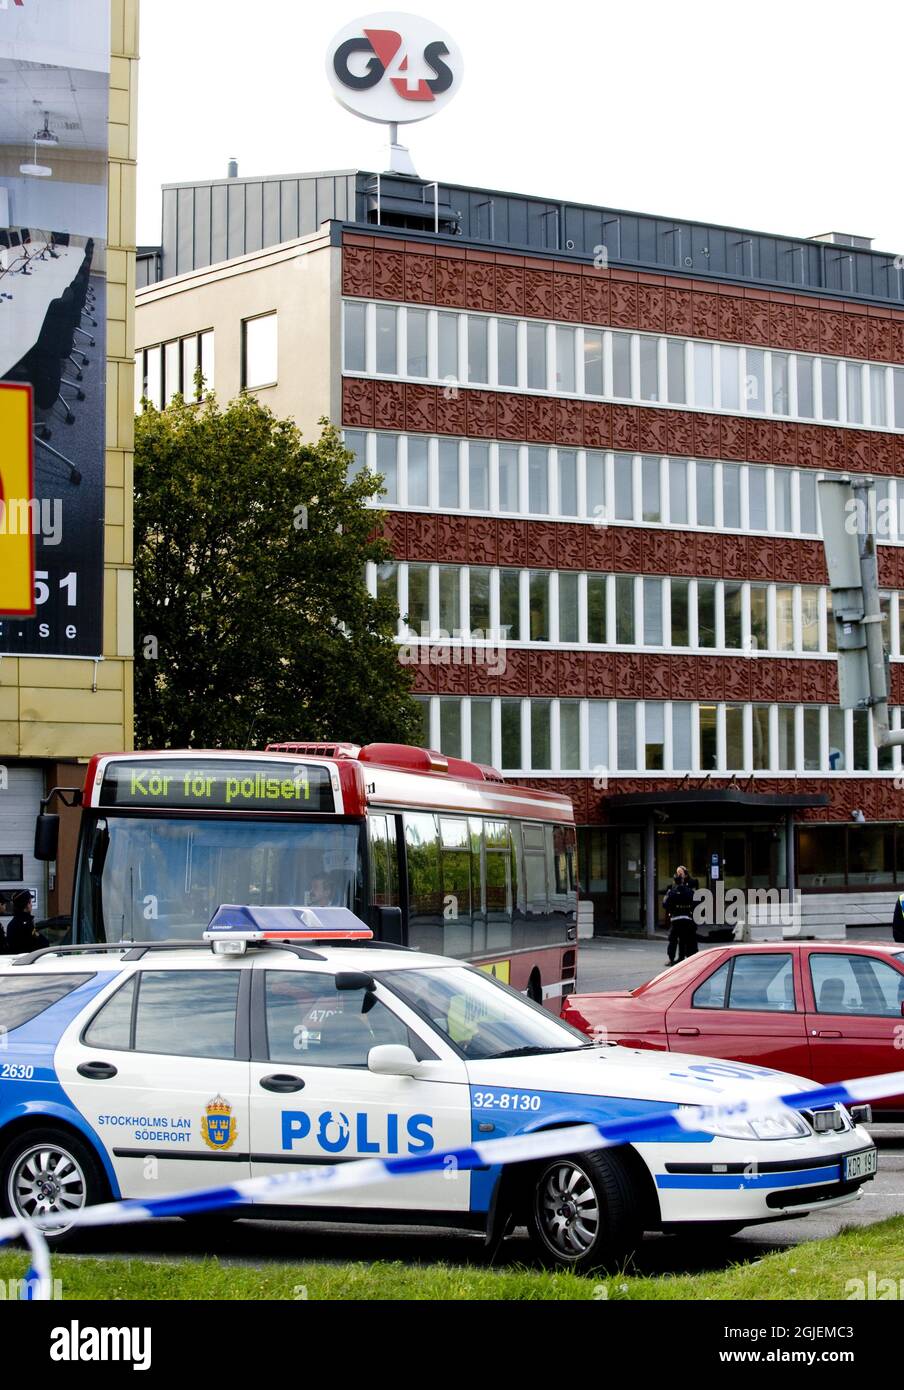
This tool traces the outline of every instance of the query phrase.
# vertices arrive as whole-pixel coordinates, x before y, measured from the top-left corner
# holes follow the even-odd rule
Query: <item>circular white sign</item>
[[[420,121],[438,113],[456,94],[463,77],[463,60],[457,45],[436,23],[422,17],[396,12],[370,14],[344,27],[329,45],[326,64],[327,76],[336,99],[350,112],[374,122],[403,124]]]

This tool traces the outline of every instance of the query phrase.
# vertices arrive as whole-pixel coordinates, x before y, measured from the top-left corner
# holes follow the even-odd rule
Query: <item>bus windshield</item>
[[[107,815],[85,825],[78,882],[75,941],[198,939],[220,904],[343,906],[362,912],[361,825],[347,822],[278,822],[252,819],[174,818]]]

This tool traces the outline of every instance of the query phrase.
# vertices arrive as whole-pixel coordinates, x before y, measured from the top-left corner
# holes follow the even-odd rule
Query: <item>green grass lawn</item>
[[[893,1279],[898,1290],[904,1289],[904,1216],[847,1231],[836,1237],[806,1243],[749,1264],[736,1264],[717,1272],[680,1276],[638,1277],[624,1274],[591,1278],[512,1267],[484,1268],[388,1263],[268,1263],[258,1268],[211,1259],[188,1260],[100,1258],[60,1254],[53,1257],[53,1276],[62,1282],[63,1298],[98,1300],[258,1300],[448,1300],[739,1299],[800,1299],[843,1300],[850,1297],[849,1280],[867,1281],[870,1270],[878,1280]],[[17,1250],[0,1254],[0,1281],[23,1279],[29,1260]]]

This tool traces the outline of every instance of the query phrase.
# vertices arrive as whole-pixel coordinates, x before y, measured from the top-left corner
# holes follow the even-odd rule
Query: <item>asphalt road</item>
[[[70,1248],[99,1255],[118,1255],[156,1259],[212,1255],[224,1260],[255,1265],[313,1260],[374,1262],[387,1259],[412,1264],[440,1261],[469,1265],[486,1263],[481,1238],[470,1234],[384,1227],[358,1227],[249,1221],[245,1220],[218,1227],[199,1227],[179,1221],[165,1221],[88,1233]],[[709,1249],[696,1238],[676,1236],[648,1236],[635,1260],[636,1272],[654,1274],[694,1272],[749,1260],[800,1241],[834,1234],[846,1227],[864,1225],[904,1211],[904,1126],[882,1126],[873,1131],[879,1150],[879,1173],[854,1204],[802,1218],[751,1228]],[[665,942],[604,939],[583,944],[578,985],[582,990],[632,988],[664,968]],[[497,1262],[532,1265],[532,1249],[523,1231],[507,1240]]]

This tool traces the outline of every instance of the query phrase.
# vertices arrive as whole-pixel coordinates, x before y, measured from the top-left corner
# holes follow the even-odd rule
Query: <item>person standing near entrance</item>
[[[6,928],[6,953],[11,954],[20,954],[47,947],[49,942],[37,929],[32,910],[33,897],[29,890],[21,890],[12,895],[12,916]]]
[[[677,866],[673,882],[663,898],[663,907],[669,919],[670,928],[667,951],[667,964],[671,966],[681,961],[697,952],[696,926],[693,919],[694,905],[697,881],[691,878],[685,866]]]

